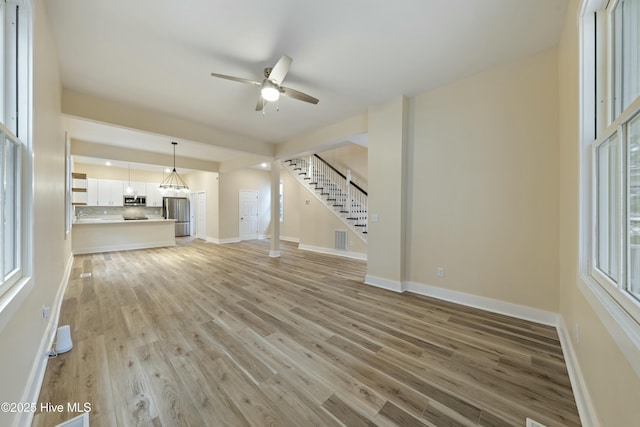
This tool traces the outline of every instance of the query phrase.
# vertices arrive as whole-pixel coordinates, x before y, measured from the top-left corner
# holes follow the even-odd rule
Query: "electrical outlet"
[[[41,316],[42,314],[42,319],[47,319],[50,317],[51,311],[50,307],[47,307],[43,305],[42,307]]]
[[[443,267],[438,267],[437,270],[437,277],[442,278],[445,276],[445,271]]]

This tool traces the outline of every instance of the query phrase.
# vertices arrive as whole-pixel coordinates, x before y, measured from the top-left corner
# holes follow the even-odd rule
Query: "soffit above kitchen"
[[[566,0],[515,1],[511,0],[405,0],[397,2],[363,0],[310,2],[297,0],[245,1],[192,0],[185,2],[149,0],[47,0],[46,4],[59,54],[63,87],[67,90],[180,118],[223,131],[271,143],[282,142],[301,134],[367,111],[368,107],[400,95],[410,96],[439,87],[507,61],[527,56],[556,45],[566,10]],[[320,102],[316,106],[281,96],[278,109],[272,103],[266,106],[264,115],[255,111],[258,88],[210,76],[212,72],[262,81],[264,67],[271,67],[284,54],[294,59],[283,84],[318,98]],[[208,153],[217,162],[227,154]]]

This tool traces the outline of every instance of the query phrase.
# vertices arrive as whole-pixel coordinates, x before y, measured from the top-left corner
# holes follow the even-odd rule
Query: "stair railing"
[[[346,219],[353,221],[352,225],[359,228],[363,233],[367,233],[368,193],[351,180],[351,173],[348,169],[346,176],[316,154],[304,157],[291,159],[286,161],[292,169],[293,173],[298,175],[299,179],[311,186],[323,196],[326,203],[342,214],[346,214]]]

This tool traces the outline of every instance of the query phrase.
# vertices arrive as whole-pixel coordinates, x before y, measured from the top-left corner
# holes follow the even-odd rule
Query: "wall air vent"
[[[347,248],[347,232],[344,230],[335,230],[334,233],[334,249],[341,250],[346,250]]]

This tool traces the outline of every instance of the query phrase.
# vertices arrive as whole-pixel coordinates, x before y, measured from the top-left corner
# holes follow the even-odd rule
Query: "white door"
[[[189,194],[190,213],[189,219],[190,225],[190,236],[197,236],[197,229],[196,231],[197,224],[196,220],[198,205],[197,193],[193,192]]]
[[[240,228],[240,240],[258,239],[258,191],[250,190],[241,190],[239,194],[239,212],[240,216],[239,220]]]
[[[197,229],[195,234],[197,238],[204,239],[206,238],[206,192],[197,192],[197,212],[196,217]]]

